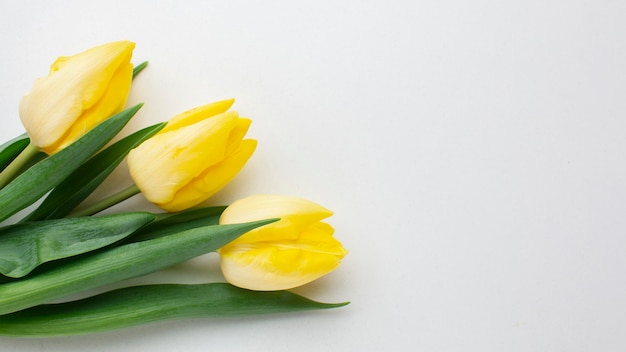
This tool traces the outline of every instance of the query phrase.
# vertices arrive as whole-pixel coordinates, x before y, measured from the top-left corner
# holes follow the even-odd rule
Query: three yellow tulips
[[[235,100],[231,99],[205,105],[180,114],[170,120],[164,129],[130,152],[127,159],[130,173],[137,187],[149,201],[167,211],[179,211],[195,206],[209,198],[223,187],[242,169],[256,148],[256,140],[244,139],[251,123],[249,119],[239,117],[237,113],[229,110]],[[281,218],[276,222],[250,231],[219,250],[222,270],[227,281],[236,286],[254,290],[281,290],[300,286],[316,279],[337,268],[347,251],[333,236],[334,229],[322,220],[332,215],[331,211],[315,203],[300,198],[265,195],[258,195],[236,201],[225,210],[220,219],[220,224],[232,224],[272,218]],[[53,154],[74,141],[103,120],[123,109],[129,92],[132,78],[131,58],[134,42],[120,41],[99,46],[70,57],[61,57],[53,64],[47,77],[36,81],[31,92],[22,99],[20,106],[20,116],[33,144],[46,153]]]

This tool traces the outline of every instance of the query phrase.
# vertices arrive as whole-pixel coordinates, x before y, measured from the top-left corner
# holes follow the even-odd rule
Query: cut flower
[[[239,200],[230,205],[221,216],[219,224],[231,224],[252,221],[256,219],[281,218],[277,222],[252,230],[218,250],[223,274],[228,282],[239,287],[262,291],[288,289],[306,284],[328,273],[338,267],[347,251],[333,236],[334,229],[322,220],[332,215],[331,211],[315,203],[304,199],[272,195],[256,195]]]
[[[227,111],[235,100],[231,99],[202,106],[179,115],[171,119],[163,130],[131,151],[128,156],[128,164],[130,173],[137,186],[148,200],[163,209],[169,211],[180,211],[194,206],[209,198],[223,187],[241,170],[256,148],[256,140],[243,139],[251,123],[250,119],[240,118],[235,111]]]
[[[132,81],[132,65],[130,61],[135,44],[128,41],[119,41],[97,46],[70,57],[59,57],[53,64],[47,77],[36,80],[31,91],[22,98],[19,109],[21,120],[28,133],[32,143],[47,154],[53,154],[76,140],[99,123],[124,109]]]

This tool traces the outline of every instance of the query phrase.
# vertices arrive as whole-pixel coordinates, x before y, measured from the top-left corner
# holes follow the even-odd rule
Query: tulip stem
[[[30,143],[0,174],[0,190],[15,178],[19,173],[22,168],[31,160],[36,156],[39,151],[37,147]]]
[[[71,214],[70,217],[89,216],[98,213],[131,197],[141,192],[135,183],[127,188],[97,202],[92,205]]]

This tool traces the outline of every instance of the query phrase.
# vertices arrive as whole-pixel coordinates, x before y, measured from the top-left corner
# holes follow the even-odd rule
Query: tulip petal
[[[283,238],[297,238],[300,232],[306,229],[312,224],[331,216],[333,212],[318,204],[302,198],[271,195],[253,195],[242,200],[234,202],[225,210],[220,219],[220,224],[231,224],[251,221],[251,219],[261,219],[269,217],[278,217],[281,219],[270,227],[262,227],[241,237],[236,240],[238,242],[252,242],[273,240]]]
[[[219,224],[246,222],[248,218],[262,218],[270,214],[274,217],[280,217],[279,221],[250,231],[219,249],[221,267],[226,280],[235,286],[255,290],[281,290],[301,286],[326,274],[338,267],[347,252],[340,242],[333,237],[334,229],[329,224],[319,221],[333,214],[331,211],[313,202],[300,198],[271,195],[256,195],[234,202],[222,214]]]
[[[231,132],[228,139],[225,154],[227,158],[234,153],[238,149],[241,142],[245,136],[252,122],[250,119],[244,118],[239,118],[236,125]]]
[[[241,244],[231,243],[219,250],[221,257],[221,267],[226,280],[236,286],[249,289],[263,291],[288,289],[303,285],[325,275],[339,266],[347,251],[342,247],[341,243],[332,237],[332,226],[325,224],[316,224],[305,232],[300,239],[293,241],[263,242]]]
[[[273,195],[253,195],[232,203],[222,215],[220,222],[226,224],[246,222],[250,219],[265,218],[270,214],[275,217],[282,217],[290,215],[301,214],[301,215],[308,214],[319,217],[322,219],[331,216],[333,212],[314,202],[302,198]]]
[[[129,153],[128,160],[129,170],[134,181],[147,199],[156,204],[164,204],[170,202],[178,191],[192,180],[200,175],[206,169],[221,162],[224,158],[227,142],[230,132],[237,123],[238,116],[236,112],[227,112],[191,125],[182,127],[174,131],[158,134]]]
[[[249,139],[241,141],[238,148],[230,156],[220,163],[203,171],[199,176],[189,181],[184,187],[180,188],[170,202],[164,203],[155,203],[161,208],[168,211],[178,211],[192,207],[204,201],[209,198],[226,185],[243,167],[254,152],[256,148],[257,142]]]
[[[92,106],[84,111],[74,122],[64,136],[54,144],[48,147],[42,147],[41,150],[50,155],[55,153],[69,145],[105,119],[120,111],[124,108],[130,89],[133,66],[129,63],[125,63],[120,66],[115,74],[112,78],[106,90],[98,101]]]
[[[134,43],[126,41],[121,41],[98,46],[73,56],[60,58],[52,65],[49,76],[36,80],[30,93],[24,96],[20,104],[20,117],[32,141],[40,148],[45,148],[56,143],[66,134],[68,129],[80,116],[82,112],[90,108],[97,103],[107,89],[110,81],[123,63],[129,62],[134,48]]]
[[[233,98],[208,104],[189,110],[178,115],[169,120],[167,126],[159,133],[164,133],[176,130],[182,127],[188,126],[222,113],[226,112],[234,103],[234,99]]]

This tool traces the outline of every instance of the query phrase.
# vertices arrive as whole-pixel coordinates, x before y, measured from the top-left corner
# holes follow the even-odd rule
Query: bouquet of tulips
[[[133,78],[146,67],[146,63],[133,67],[131,60],[134,42],[122,41],[100,45],[73,56],[57,58],[47,77],[38,79],[19,105],[19,115],[27,133],[0,145],[0,336],[42,336],[84,334],[126,327],[165,319],[275,313],[339,307],[348,303],[320,303],[287,291],[321,277],[337,267],[347,252],[333,236],[333,228],[322,220],[332,215],[331,211],[309,200],[275,195],[254,195],[225,206],[206,207],[201,204],[226,185],[244,166],[256,148],[256,141],[244,138],[252,122],[230,110],[234,100],[225,100],[205,105],[180,114],[165,122],[144,128],[112,143],[113,139],[140,108],[142,104],[124,109]],[[66,300],[71,296],[120,281],[154,272],[210,252],[219,252],[221,270],[228,283],[181,284],[155,284],[121,288],[76,300]],[[85,206],[81,204],[125,158],[133,186]],[[130,211],[98,215],[101,211],[140,193],[163,212]]]

